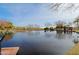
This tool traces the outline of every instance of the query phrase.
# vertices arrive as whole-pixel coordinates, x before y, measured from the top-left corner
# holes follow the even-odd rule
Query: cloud
[[[51,10],[49,5],[51,4],[45,4],[47,3],[41,4],[36,4],[32,3],[34,4],[30,3],[32,4],[4,4],[0,5],[0,8],[3,8],[5,12],[6,16],[7,15],[9,14],[10,15],[5,18],[12,19],[9,21],[11,21],[15,24],[21,26],[19,25],[24,25],[25,23],[25,25],[34,23],[41,24],[42,23],[43,25],[46,21],[46,23],[49,22],[53,23],[59,20],[66,21],[67,22],[71,22],[72,19],[73,21],[75,17],[79,16],[79,7],[78,9],[79,4],[75,4],[75,8],[74,6],[72,9],[65,10],[65,8],[68,8],[69,4],[62,4],[59,9],[58,11],[53,11],[52,8]],[[74,7],[76,10],[74,11]],[[3,14],[2,16],[4,16]]]

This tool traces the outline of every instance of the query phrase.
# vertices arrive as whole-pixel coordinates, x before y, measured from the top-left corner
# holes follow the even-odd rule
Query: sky
[[[49,5],[51,4],[41,3],[16,3],[18,4],[13,3],[7,4],[9,3],[3,3],[5,4],[0,4],[0,20],[6,20],[12,22],[14,25],[19,26],[25,26],[29,24],[34,24],[43,25],[47,23],[49,23],[53,24],[57,21],[61,20],[65,22],[72,22],[72,20],[75,20],[73,19],[79,15],[79,10],[78,12],[79,9],[75,11],[72,12],[72,10],[68,11],[65,11],[61,12],[61,8],[62,10],[64,6],[65,8],[65,4],[63,7],[62,5],[60,10],[59,8],[59,12],[53,11],[52,8],[51,10]]]

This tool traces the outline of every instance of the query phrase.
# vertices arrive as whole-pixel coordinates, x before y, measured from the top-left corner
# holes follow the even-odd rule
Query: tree
[[[76,25],[79,29],[79,16],[75,19],[74,23],[76,23]]]
[[[49,4],[49,9],[53,10],[54,11],[59,11],[61,8],[61,10],[65,10],[70,11],[68,10],[73,10],[73,11],[78,9],[79,8],[79,4],[77,4],[77,5],[73,3],[68,3],[70,4],[66,3],[53,3]]]
[[[56,25],[60,26],[59,25],[65,26],[63,25],[67,24],[63,21],[60,20],[56,22]]]
[[[45,26],[48,27],[52,26],[52,24],[48,22],[49,23],[45,23]]]
[[[6,30],[11,29],[14,27],[12,23],[8,21],[0,20],[0,29],[4,29],[2,30],[8,29]]]

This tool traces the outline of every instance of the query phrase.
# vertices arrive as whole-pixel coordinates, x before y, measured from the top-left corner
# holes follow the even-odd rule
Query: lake
[[[18,51],[17,55],[63,55],[64,54],[76,44],[72,41],[75,39],[77,39],[75,38],[79,35],[78,34],[73,32],[74,33],[64,33],[66,34],[62,33],[56,33],[56,31],[49,32],[39,31],[33,31],[31,32],[18,32],[14,34],[10,35],[12,34],[6,36],[4,39],[4,40],[1,41],[1,48],[4,47],[20,47],[19,51]]]

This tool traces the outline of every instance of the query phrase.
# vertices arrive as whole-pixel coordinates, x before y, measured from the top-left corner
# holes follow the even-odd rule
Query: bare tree
[[[67,24],[63,21],[60,20],[55,23],[57,25],[63,25]]]
[[[45,26],[48,27],[52,26],[52,24],[48,22],[49,23],[45,23]]]
[[[73,11],[78,9],[79,8],[79,4],[75,3],[77,4],[73,3],[52,3],[48,5],[50,7],[48,8],[54,11],[59,11],[60,9],[70,11],[68,10],[73,10]]]
[[[79,16],[75,19],[74,23],[76,23],[76,25],[79,29]]]

